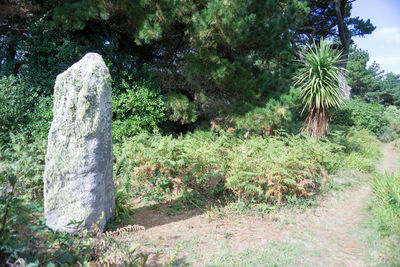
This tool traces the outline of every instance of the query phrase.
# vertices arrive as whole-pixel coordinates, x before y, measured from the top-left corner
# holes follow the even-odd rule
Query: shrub
[[[26,136],[30,138],[36,136],[47,136],[52,118],[52,97],[41,97],[20,78],[11,76],[0,78],[0,116],[2,119],[0,126],[0,144],[5,144],[11,142],[10,134],[15,134],[19,132],[27,132]]]
[[[211,121],[213,130],[217,132],[223,131],[234,132],[240,135],[250,135],[265,136],[272,135],[277,131],[284,129],[290,131],[294,130],[296,127],[295,122],[298,116],[296,113],[296,101],[298,98],[298,91],[293,88],[288,92],[290,93],[280,95],[277,99],[273,98],[269,99],[263,107],[255,107],[251,105],[242,103],[231,106],[228,108],[226,107],[221,118],[218,118]]]
[[[395,132],[396,134],[400,134],[400,110],[395,106],[387,106],[384,113],[385,118],[389,121],[391,127]]]
[[[124,137],[129,137],[144,131],[154,132],[159,130],[159,125],[164,119],[164,104],[159,94],[159,90],[155,84],[149,81],[137,82],[130,85],[127,81],[123,80],[121,84],[125,89],[124,92],[113,96],[113,136],[114,140],[120,140]]]
[[[263,201],[273,201],[279,204],[289,196],[300,197],[307,197],[318,191],[318,189],[326,175],[339,169],[341,165],[340,161],[341,147],[335,144],[327,142],[319,142],[307,137],[298,135],[293,136],[269,138],[263,139],[259,138],[255,138],[248,140],[241,146],[235,147],[231,156],[231,164],[227,174],[226,186],[234,192],[239,198],[244,199],[251,197],[255,197]]]
[[[367,129],[375,134],[379,137],[383,132],[384,128],[389,125],[389,121],[384,117],[385,108],[377,102],[367,102],[360,98],[356,98],[349,100],[345,101],[343,108],[333,113],[333,122],[338,125],[347,126],[355,126]]]
[[[385,257],[384,256],[385,265],[390,266],[399,266],[400,262],[400,177],[399,173],[392,174],[387,173],[383,174],[377,175],[372,179],[373,197],[370,207],[375,217],[378,229],[383,238],[383,246]]]
[[[379,146],[377,138],[371,132],[366,129],[360,129],[356,127],[352,127],[343,131],[335,131],[330,134],[329,137],[331,141],[340,145],[344,147],[343,166],[348,169],[353,169],[368,172],[372,172],[376,170],[376,161],[380,154],[379,150]]]
[[[8,146],[3,146],[0,152],[0,171],[6,169],[11,170],[15,173],[22,173],[19,178],[19,187],[25,191],[24,196],[25,199],[29,200],[41,198],[43,194],[43,181],[42,177],[44,169],[47,140],[42,138],[33,139],[23,134],[17,134],[15,135],[11,134],[11,140]]]
[[[182,94],[174,93],[170,93],[165,96],[165,101],[167,109],[167,112],[169,120],[175,122],[179,122],[182,124],[187,124],[195,122],[197,119],[197,108],[195,102],[190,102],[188,97]]]
[[[22,80],[14,76],[0,78],[0,116],[1,120],[0,129],[0,143],[9,141],[9,133],[19,131],[30,122],[37,96]]]

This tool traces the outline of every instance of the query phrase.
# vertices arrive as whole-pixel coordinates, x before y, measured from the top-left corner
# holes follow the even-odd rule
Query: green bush
[[[251,197],[255,197],[262,201],[273,201],[279,204],[288,197],[307,197],[318,191],[318,189],[326,175],[336,171],[341,167],[341,146],[328,142],[320,142],[308,137],[298,135],[296,136],[277,137],[264,139],[258,138],[253,138],[245,141],[243,145],[234,147],[230,159],[230,166],[227,173],[226,186],[236,194],[239,198],[244,199]]]
[[[165,100],[167,111],[169,121],[178,122],[182,124],[187,124],[195,122],[197,119],[197,108],[195,103],[190,101],[188,97],[182,94],[174,93],[170,93],[165,96]]]
[[[38,98],[37,94],[32,91],[20,78],[12,76],[0,78],[0,116],[1,120],[0,129],[0,144],[9,141],[9,133],[19,131],[25,127],[31,121],[35,103]]]
[[[129,84],[126,80],[122,80],[121,85],[124,89],[123,93],[113,95],[113,136],[114,140],[120,140],[124,137],[129,137],[144,131],[155,132],[159,130],[159,125],[164,119],[165,114],[164,113],[165,108],[158,89],[154,83],[147,81],[133,83]]]
[[[52,97],[42,97],[37,94],[34,89],[30,87],[24,81],[17,77],[11,76],[0,78],[0,115],[1,119],[0,130],[0,145],[8,143],[11,141],[10,134],[15,134],[19,132],[25,132],[27,137],[40,136],[42,137],[47,136],[52,118]]]
[[[19,187],[25,191],[24,196],[25,199],[30,200],[41,198],[43,194],[43,180],[42,176],[44,170],[47,139],[41,138],[37,138],[33,139],[23,134],[11,134],[9,143],[7,146],[3,146],[0,152],[0,170],[13,170],[13,173],[23,173],[19,178]]]
[[[355,126],[367,129],[375,134],[376,134],[379,138],[384,131],[385,127],[389,126],[389,121],[384,117],[385,107],[376,102],[367,102],[360,98],[354,98],[346,101],[343,108],[333,113],[333,123],[344,126]]]
[[[400,110],[395,106],[389,106],[387,107],[386,108],[384,114],[385,117],[390,123],[391,128],[395,131],[396,134],[400,134]]]
[[[217,132],[222,131],[234,132],[240,135],[244,134],[249,135],[266,136],[274,134],[275,132],[283,129],[287,131],[297,131],[299,127],[296,125],[296,121],[299,116],[297,112],[297,107],[298,91],[293,88],[288,92],[290,93],[280,95],[277,99],[271,98],[261,107],[255,107],[249,104],[240,103],[228,108],[226,107],[221,118],[212,121],[212,129]]]
[[[343,131],[334,131],[330,133],[329,138],[331,141],[344,147],[344,157],[342,161],[345,168],[368,172],[372,172],[376,170],[376,161],[380,153],[379,150],[379,146],[377,138],[371,132],[366,129],[360,129],[356,127],[352,127]]]

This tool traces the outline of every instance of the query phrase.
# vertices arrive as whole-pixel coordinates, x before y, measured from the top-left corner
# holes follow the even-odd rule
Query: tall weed
[[[391,174],[387,173],[383,175],[376,175],[372,181],[372,185],[374,194],[374,198],[373,202],[372,209],[380,224],[380,228],[384,234],[396,234],[400,238],[400,174]]]

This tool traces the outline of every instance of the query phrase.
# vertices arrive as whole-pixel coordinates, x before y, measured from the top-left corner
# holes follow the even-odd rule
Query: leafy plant
[[[27,124],[31,122],[35,104],[38,98],[37,94],[30,88],[19,78],[11,75],[7,77],[2,77],[0,80],[0,116],[1,120],[0,131],[0,143],[7,143],[10,137],[9,134],[22,130]]]
[[[164,104],[159,94],[159,90],[153,82],[146,81],[130,83],[124,79],[120,82],[123,89],[119,89],[124,93],[115,94],[113,98],[113,136],[114,140],[120,140],[124,137],[129,137],[144,131],[154,132],[159,130],[159,125],[164,119]]]
[[[340,54],[331,48],[324,40],[320,40],[319,44],[314,44],[314,48],[307,44],[307,49],[300,64],[302,68],[299,73],[295,78],[296,80],[295,84],[300,90],[300,96],[303,108],[302,112],[307,112],[307,116],[304,123],[303,130],[308,133],[313,137],[319,137],[324,135],[329,126],[329,113],[331,109],[336,109],[340,107],[342,103],[341,94],[338,84],[338,67],[336,66],[340,60]]]
[[[296,117],[293,111],[295,109],[298,96],[297,91],[292,88],[289,93],[283,94],[276,98],[272,98],[267,101],[263,107],[255,107],[251,105],[242,103],[228,106],[223,108],[222,116],[211,120],[211,129],[216,132],[224,131],[227,132],[233,132],[241,136],[245,135],[247,136],[251,135],[266,136],[275,134],[278,131],[284,129],[293,130]]]
[[[391,127],[397,136],[398,135],[400,134],[400,109],[399,109],[395,106],[389,106],[385,108],[384,116],[389,122]]]
[[[385,107],[374,101],[367,102],[363,99],[359,98],[354,98],[346,101],[343,108],[333,113],[333,123],[338,125],[345,126],[358,126],[356,127],[367,129],[375,134],[376,136],[380,137],[383,132],[385,127],[390,126],[388,119],[384,115],[385,111]]]
[[[182,124],[187,124],[195,122],[197,119],[197,109],[195,103],[189,101],[188,97],[182,94],[170,93],[165,96],[165,101],[167,109],[167,113],[170,121],[176,122],[180,122]]]

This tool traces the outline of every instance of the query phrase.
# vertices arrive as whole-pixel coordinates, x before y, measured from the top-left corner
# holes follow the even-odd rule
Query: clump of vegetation
[[[390,254],[390,258],[386,259],[390,265],[397,266],[400,262],[400,256],[399,252],[400,242],[400,176],[398,173],[392,174],[386,173],[384,174],[375,176],[372,181],[372,185],[374,196],[370,207],[376,218],[378,225],[378,229],[385,239],[387,248]]]
[[[298,91],[292,87],[288,93],[283,94],[276,98],[270,98],[264,105],[256,107],[248,104],[238,104],[229,106],[224,108],[221,116],[211,120],[211,128],[215,133],[226,132],[235,133],[235,135],[240,136],[246,135],[263,136],[273,135],[283,130],[289,132],[296,132],[297,126],[296,128],[297,113],[296,113],[298,98]]]
[[[379,143],[375,135],[366,129],[362,129],[355,127],[351,127],[353,128],[342,130],[343,131],[338,130],[330,133],[330,139],[335,143],[342,145],[344,148],[345,157],[343,159],[343,166],[348,169],[352,169],[357,170],[363,172],[373,173],[376,169],[376,161],[380,153],[379,150]]]
[[[175,138],[168,136],[141,134],[115,146],[115,175],[120,182],[132,196],[164,196],[164,198],[153,198],[153,200],[164,200],[166,195],[172,192],[178,193],[190,189],[200,195],[217,196],[221,194],[229,194],[243,200],[250,199],[260,202],[282,203],[288,197],[307,197],[317,192],[319,187],[329,175],[342,168],[350,167],[367,171],[372,171],[377,153],[376,148],[376,138],[372,136],[366,131],[353,130],[341,139],[339,133],[332,138],[319,141],[300,135],[288,135],[272,136],[264,138],[256,136],[238,137],[231,133],[226,133],[219,135],[209,132],[199,131]]]
[[[387,173],[383,175],[376,175],[372,181],[373,191],[375,196],[372,208],[375,214],[379,221],[381,230],[385,234],[395,234],[400,236],[400,176],[397,174],[391,174]]]
[[[399,105],[399,75],[387,74],[384,81],[375,65],[367,70],[368,55],[355,50],[350,54],[349,79],[355,93],[380,102],[357,99],[347,101],[345,107],[332,115],[331,111],[339,107],[341,102],[337,81],[339,55],[322,38],[338,40],[346,58],[353,34],[362,35],[372,33],[374,26],[369,21],[350,17],[351,1],[295,1],[291,0],[241,1],[96,1],[40,1],[34,5],[27,1],[15,0],[4,3],[5,15],[0,20],[4,27],[0,39],[0,161],[0,257],[15,265],[28,263],[64,265],[94,263],[100,265],[144,265],[145,259],[133,245],[120,243],[122,254],[112,255],[116,246],[113,233],[104,234],[95,229],[82,239],[62,233],[55,233],[45,227],[42,216],[43,174],[46,142],[52,116],[52,95],[55,77],[88,52],[97,52],[103,56],[112,76],[114,161],[117,223],[131,214],[132,197],[161,202],[171,197],[177,197],[181,202],[194,204],[211,198],[250,203],[279,205],[298,198],[308,198],[319,193],[322,184],[336,171],[348,168],[373,173],[377,155],[377,137],[388,142],[399,135],[399,109],[380,105]],[[299,66],[294,60],[306,43],[312,43],[314,36],[322,41],[306,52],[297,80],[297,89],[291,88],[294,74]],[[300,101],[306,117],[303,128],[308,135],[301,134],[297,106]],[[327,132],[329,122],[332,117],[335,125]],[[311,29],[306,25],[318,25],[317,29]],[[332,31],[332,26],[337,24],[338,30]]]
[[[165,110],[164,103],[159,93],[159,88],[157,88],[156,84],[150,81],[144,81],[136,83],[132,85],[122,79],[120,90],[123,92],[113,96],[113,136],[114,140],[120,140],[124,137],[129,137],[142,132],[155,132],[159,131],[159,124],[163,121],[165,116],[164,111]]]
[[[48,121],[51,120],[52,114],[46,113],[49,98],[39,96],[39,94],[25,82],[21,78],[10,75],[10,76],[0,78],[0,116],[1,120],[0,131],[0,145],[10,143],[10,134],[14,134],[24,132],[28,132],[32,135],[42,135],[47,134],[49,127]]]
[[[333,122],[337,125],[349,127],[355,126],[359,128],[367,129],[372,132],[379,137],[384,137],[386,132],[388,131],[388,127],[390,127],[390,123],[387,116],[385,116],[385,107],[374,101],[368,102],[363,99],[359,98],[355,98],[350,100],[346,100],[345,104],[342,109],[336,111],[333,115]],[[394,136],[389,136],[384,139],[389,141],[393,140]]]
[[[390,126],[397,135],[400,134],[400,110],[395,106],[389,106],[385,108],[384,117],[389,121],[390,125]]]

